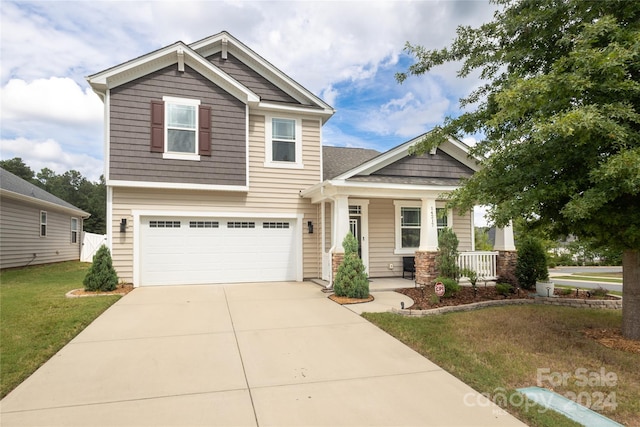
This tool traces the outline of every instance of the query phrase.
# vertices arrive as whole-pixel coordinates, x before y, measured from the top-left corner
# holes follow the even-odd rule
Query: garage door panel
[[[295,280],[297,267],[295,221],[290,219],[261,219],[191,218],[187,217],[175,218],[162,218],[142,217],[141,222],[141,238],[140,251],[141,285],[170,284],[225,283],[265,281]]]

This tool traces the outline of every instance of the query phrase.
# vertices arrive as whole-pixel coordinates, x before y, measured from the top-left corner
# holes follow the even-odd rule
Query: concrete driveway
[[[327,299],[318,286],[308,283],[262,283],[258,284],[155,287],[136,289],[116,303],[1,402],[2,426],[33,425],[113,425],[128,426],[151,425],[263,426],[348,425],[514,426],[522,423],[493,406],[467,386],[428,360],[366,321],[352,311]]]

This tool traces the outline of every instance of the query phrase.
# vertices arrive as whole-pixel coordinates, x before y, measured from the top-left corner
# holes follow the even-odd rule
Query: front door
[[[362,255],[361,242],[362,242],[361,237],[361,216],[350,216],[350,231],[356,239],[358,243],[358,255],[361,259]]]

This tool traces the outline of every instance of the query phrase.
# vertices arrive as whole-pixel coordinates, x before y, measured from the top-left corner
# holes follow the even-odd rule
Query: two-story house
[[[355,233],[361,244],[361,255],[371,277],[402,276],[402,257],[416,254],[418,277],[429,278],[421,253],[431,254],[437,246],[437,228],[452,227],[459,237],[461,251],[473,251],[473,214],[446,212],[441,195],[457,187],[460,177],[469,176],[478,166],[462,143],[453,139],[434,152],[418,157],[408,155],[408,148],[417,142],[417,138],[382,154],[368,150],[322,147],[322,126],[334,113],[333,108],[225,31],[191,44],[178,42],[88,77],[89,84],[104,102],[108,240],[119,279],[143,285],[221,283],[301,280],[320,277],[330,280],[342,253],[341,241],[349,230]],[[502,250],[512,250],[507,233]]]

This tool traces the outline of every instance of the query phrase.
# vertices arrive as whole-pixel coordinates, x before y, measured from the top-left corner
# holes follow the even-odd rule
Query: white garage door
[[[296,280],[297,255],[295,219],[274,219],[163,217],[142,217],[140,223],[141,228],[140,259],[141,274],[140,279],[141,285],[201,284],[213,283],[227,283]]]

